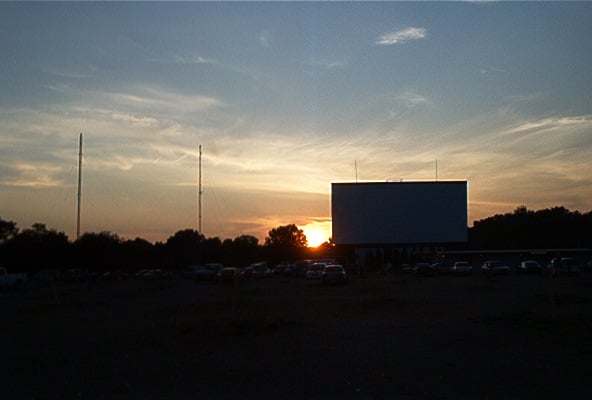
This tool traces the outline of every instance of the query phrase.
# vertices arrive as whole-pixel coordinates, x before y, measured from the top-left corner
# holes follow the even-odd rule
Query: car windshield
[[[329,267],[325,267],[325,271],[328,272],[342,272],[343,270],[344,269],[340,266],[327,266]]]

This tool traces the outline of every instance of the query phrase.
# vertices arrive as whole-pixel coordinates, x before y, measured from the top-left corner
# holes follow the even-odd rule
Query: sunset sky
[[[82,232],[112,231],[124,237],[163,241],[180,229],[197,228],[198,145],[202,145],[203,185],[203,235],[225,239],[247,234],[263,239],[272,227],[294,223],[312,237],[316,227],[330,237],[330,182],[435,179],[437,162],[438,179],[469,180],[469,223],[499,213],[511,212],[520,204],[534,210],[559,205],[584,212],[592,210],[592,3],[508,3],[486,2],[434,3],[90,3],[0,3],[0,218],[17,222],[21,230],[39,221],[75,239],[78,148],[79,133],[84,134]]]

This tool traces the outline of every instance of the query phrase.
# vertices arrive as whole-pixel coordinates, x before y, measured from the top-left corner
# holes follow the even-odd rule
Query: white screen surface
[[[361,183],[332,183],[332,232],[334,244],[411,244],[467,242],[467,181],[462,181],[445,182],[383,182]]]

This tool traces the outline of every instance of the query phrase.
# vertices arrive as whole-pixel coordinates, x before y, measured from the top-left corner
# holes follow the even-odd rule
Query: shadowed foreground
[[[552,306],[550,279],[542,276],[500,276],[484,283],[478,275],[470,277],[372,277],[362,280],[355,277],[345,287],[323,287],[316,282],[276,277],[267,280],[242,282],[236,292],[233,287],[176,278],[166,282],[136,281],[30,287],[24,290],[0,293],[3,311],[1,332],[3,389],[6,399],[224,399],[228,398],[293,399],[491,398],[544,399],[592,393],[589,371],[592,364],[592,275],[555,280],[558,302]]]

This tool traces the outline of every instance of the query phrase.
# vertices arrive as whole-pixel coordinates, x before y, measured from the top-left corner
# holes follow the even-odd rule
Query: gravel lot
[[[21,291],[1,292],[2,399],[412,399],[416,398],[469,399],[543,399],[592,396],[592,274],[554,279],[542,276],[501,276],[485,281],[476,273],[469,277],[416,277],[412,275],[353,277],[347,286],[327,287],[302,279],[280,277],[239,283],[238,287],[175,278],[162,282],[137,280],[32,286]]]

